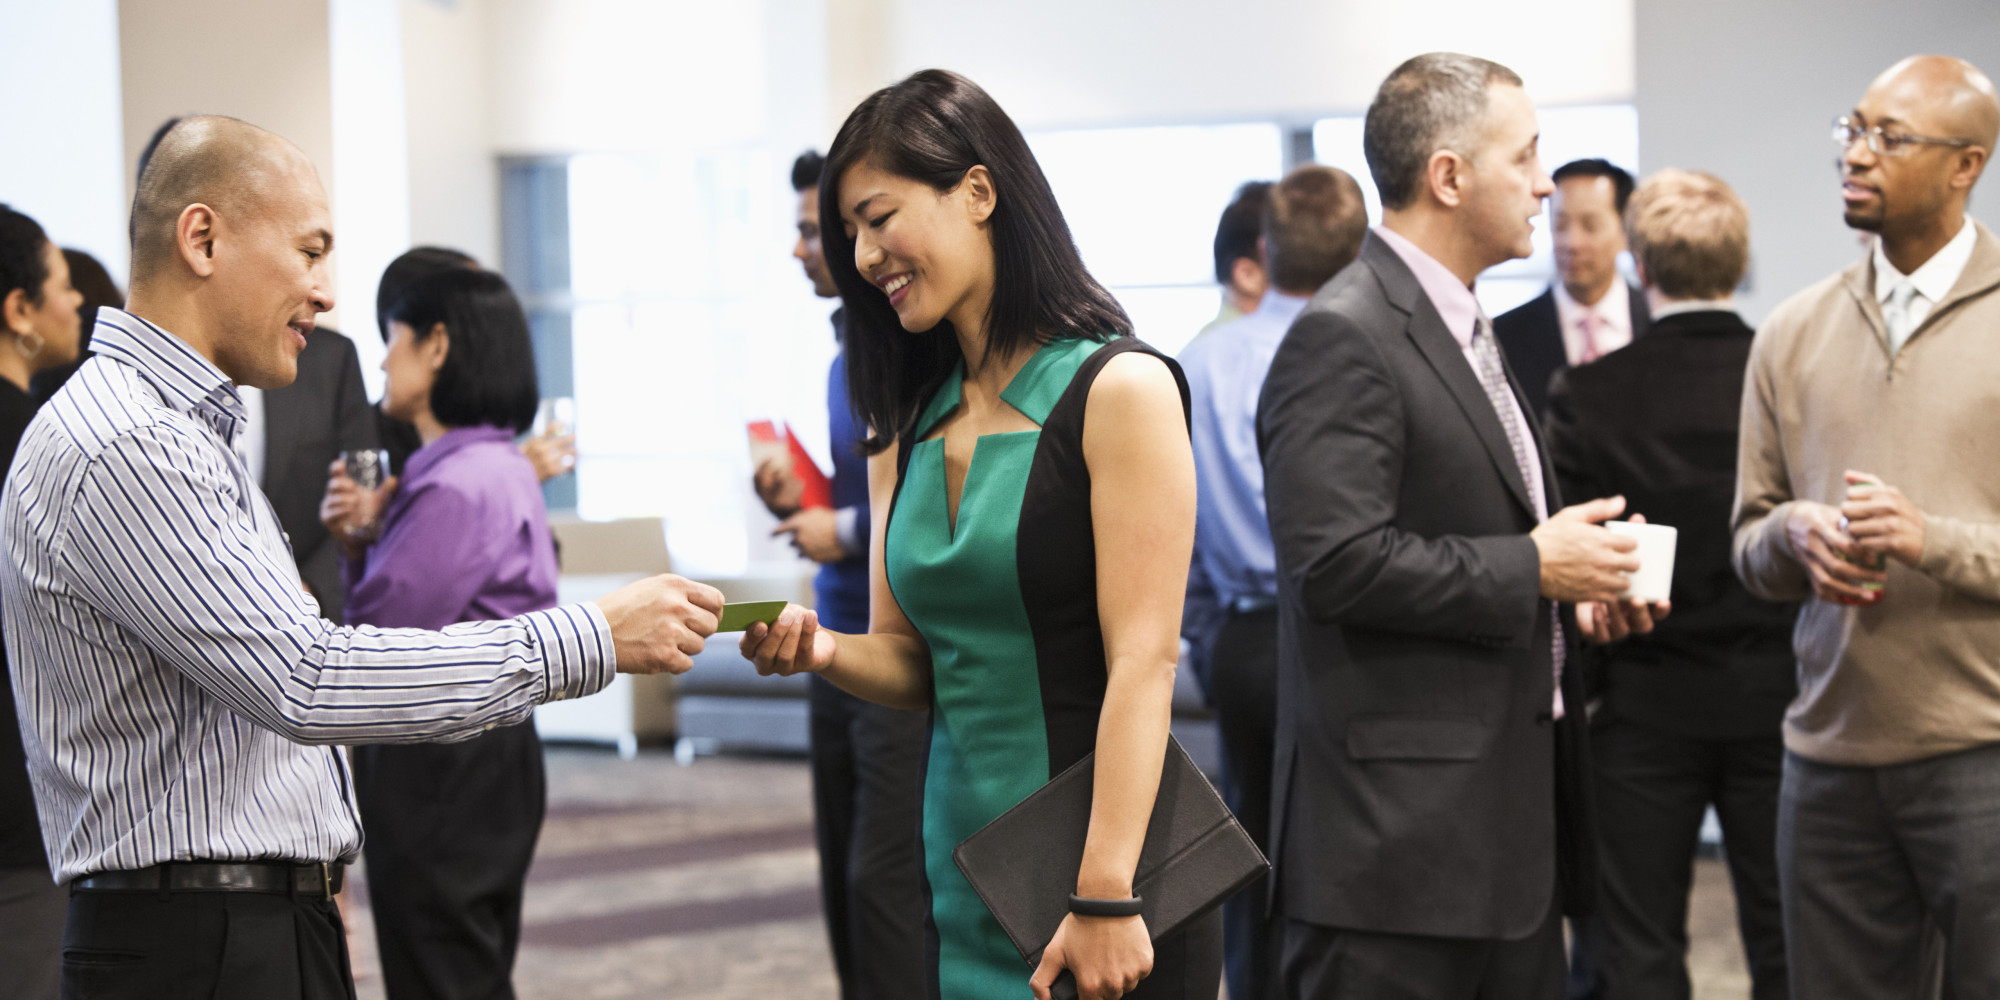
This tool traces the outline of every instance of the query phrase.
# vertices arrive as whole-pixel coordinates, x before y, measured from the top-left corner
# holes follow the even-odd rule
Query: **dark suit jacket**
[[[345,599],[337,546],[317,516],[327,480],[327,468],[343,450],[378,448],[374,411],[367,399],[355,347],[350,340],[332,329],[315,330],[298,360],[298,376],[290,386],[264,393],[265,455],[262,485],[290,542],[301,575],[318,596],[323,617],[340,622]]]
[[[1542,295],[1494,319],[1495,334],[1537,418],[1546,416],[1549,380],[1554,374],[1569,367],[1561,329],[1558,307],[1552,285]],[[1632,330],[1634,342],[1648,331],[1650,319],[1644,295],[1640,290],[1628,286]]]
[[[1527,534],[1538,523],[1502,426],[1470,365],[1407,265],[1372,233],[1355,262],[1320,291],[1280,344],[1260,399],[1258,429],[1280,579],[1279,702],[1272,845],[1279,912],[1310,923],[1388,933],[1476,938],[1520,938],[1542,925],[1561,879],[1569,909],[1585,908],[1594,882],[1578,711],[1554,725],[1550,605],[1539,597],[1539,554]],[[1576,671],[1565,671],[1565,697],[1572,710],[1583,706]],[[1543,463],[1552,507],[1556,501],[1555,471]]]
[[[1736,480],[1741,402],[1753,331],[1732,311],[1702,311],[1670,315],[1654,324],[1648,336],[1591,364],[1557,373],[1550,386],[1549,449],[1565,496],[1626,496],[1630,511],[1678,529],[1671,614],[1649,635],[1591,652],[1603,660],[1604,710],[1682,736],[1709,739],[1777,739],[1784,711],[1797,690],[1791,635],[1798,605],[1767,602],[1746,591],[1731,566],[1731,513]]]

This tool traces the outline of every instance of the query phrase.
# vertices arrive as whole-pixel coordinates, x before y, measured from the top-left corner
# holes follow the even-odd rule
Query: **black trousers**
[[[1527,937],[1516,940],[1442,938],[1333,928],[1291,919],[1284,921],[1282,972],[1286,1000],[1558,1000],[1565,994],[1564,947],[1558,891],[1552,891],[1549,912],[1542,925]]]
[[[358,746],[352,754],[357,799],[364,826],[367,881],[387,997],[391,1000],[513,1000],[511,973],[519,943],[524,882],[545,811],[546,789],[542,748],[531,721],[494,730],[462,743]]]
[[[1673,735],[1608,713],[1594,722],[1591,732],[1597,808],[1601,878],[1598,909],[1578,927],[1599,972],[1598,997],[1604,1000],[1686,1000],[1692,993],[1686,966],[1688,903],[1700,827],[1711,804],[1720,819],[1754,1000],[1784,1000],[1789,990],[1776,861],[1777,816],[1784,750],[1779,732],[1751,740],[1707,740]]]
[[[1220,729],[1226,778],[1223,792],[1230,807],[1258,847],[1268,853],[1276,724],[1277,610],[1273,609],[1230,614],[1215,638],[1210,656],[1211,690]],[[1276,920],[1268,915],[1269,876],[1244,889],[1224,905],[1225,972],[1231,1000],[1277,1000],[1281,934]]]
[[[61,997],[65,1000],[353,1000],[355,994],[342,922],[336,905],[322,898],[241,892],[189,892],[164,895],[154,892],[77,892],[71,896],[63,938]]]
[[[0,983],[5,983],[4,994],[12,1000],[54,1000],[58,995],[62,935],[69,895],[65,888],[54,883],[46,864],[0,867]]]
[[[881,707],[850,695],[818,677],[812,677],[810,707],[811,762],[823,905],[843,1000],[904,1000],[925,995],[927,988],[924,899],[919,845],[921,760],[928,731],[926,714]]]

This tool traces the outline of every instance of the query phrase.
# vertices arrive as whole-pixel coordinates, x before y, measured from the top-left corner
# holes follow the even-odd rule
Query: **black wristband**
[[[1142,898],[1136,894],[1127,899],[1093,899],[1070,894],[1069,899],[1069,912],[1079,916],[1102,917],[1129,917],[1141,915]]]

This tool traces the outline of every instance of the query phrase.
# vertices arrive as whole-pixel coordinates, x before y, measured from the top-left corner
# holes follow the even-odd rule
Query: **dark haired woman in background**
[[[28,777],[10,678],[0,671],[0,971],[4,971],[8,996],[34,1000],[53,1000],[57,995],[62,933],[67,907],[67,891],[52,881]],[[63,254],[34,220],[0,203],[0,476],[9,470],[20,440],[39,404],[28,394],[32,374],[70,361],[77,356],[80,333],[78,309],[83,299],[72,287],[69,268]],[[0,646],[0,669],[5,665],[4,646]]]
[[[470,255],[454,249],[434,246],[418,246],[400,255],[387,266],[379,281],[376,305],[379,330],[385,345],[391,340],[388,312],[412,284],[439,271],[462,269],[477,271],[482,269],[478,261]],[[570,428],[557,425],[521,442],[520,449],[533,465],[540,480],[544,482],[574,469],[576,461],[575,437]],[[422,442],[415,428],[406,422],[387,415],[378,405],[377,428],[383,448],[390,453],[390,469],[401,469]]]
[[[80,337],[76,356],[70,361],[38,369],[31,380],[31,394],[38,405],[47,402],[91,355],[89,347],[98,309],[103,306],[123,307],[125,295],[102,263],[86,252],[65,248],[61,252],[70,272],[70,282],[75,291],[81,295],[82,303],[78,310]]]
[[[371,503],[335,463],[321,518],[346,545],[347,624],[438,629],[454,623],[505,619],[556,606],[558,571],[537,475],[513,442],[534,418],[539,396],[526,317],[503,277],[487,272],[448,267],[416,280],[386,312],[390,331],[383,412],[415,426],[422,443],[398,479],[385,484],[386,509]],[[532,720],[457,743],[355,747],[352,755],[356,795],[366,833],[366,869],[386,991],[390,998],[512,998],[511,972],[519,937],[523,884],[546,806],[543,758]],[[384,510],[377,523],[364,523],[370,509]]]
[[[1127,899],[1158,786],[1169,727],[1179,622],[1194,525],[1194,476],[1183,383],[1174,364],[1133,338],[1127,315],[1084,268],[1047,182],[1017,128],[985,92],[961,76],[926,70],[868,98],[850,116],[830,149],[820,200],[826,257],[847,308],[849,376],[857,411],[873,430],[873,615],[867,636],[822,631],[811,611],[788,607],[774,628],[755,626],[741,644],[763,672],[815,671],[854,694],[888,705],[934,709],[923,794],[922,845],[933,935],[932,995],[958,1000],[1021,997],[1031,972],[950,858],[955,845],[1095,749],[1095,797],[1076,895],[1093,899]],[[1037,997],[1068,967],[1085,997],[1214,998],[1220,978],[1220,930],[1216,913],[1153,944],[1141,918],[1072,915],[1059,928],[1031,982]]]

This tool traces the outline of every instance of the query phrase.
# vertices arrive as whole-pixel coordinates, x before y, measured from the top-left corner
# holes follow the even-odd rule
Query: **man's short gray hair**
[[[1384,209],[1396,210],[1410,206],[1422,186],[1432,154],[1445,148],[1469,157],[1488,105],[1488,88],[1495,84],[1522,86],[1522,79],[1508,67],[1482,58],[1447,51],[1414,56],[1396,68],[1384,81],[1367,112],[1364,130],[1364,152]]]

